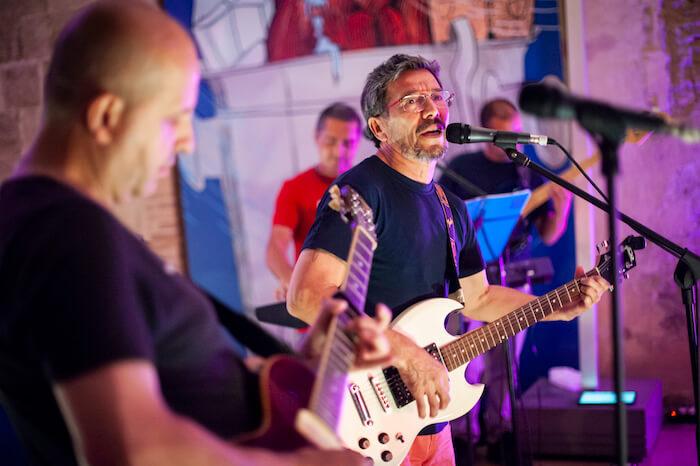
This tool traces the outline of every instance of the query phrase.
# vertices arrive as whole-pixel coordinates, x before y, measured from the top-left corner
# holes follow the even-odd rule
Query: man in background
[[[361,134],[361,119],[353,108],[343,103],[338,102],[330,105],[321,112],[316,123],[315,136],[315,143],[318,150],[319,164],[284,182],[277,197],[271,232],[267,247],[267,265],[280,283],[274,295],[280,301],[285,301],[294,263],[290,258],[290,247],[294,245],[294,260],[298,257],[307,234],[315,218],[317,204],[334,179],[352,166]]]

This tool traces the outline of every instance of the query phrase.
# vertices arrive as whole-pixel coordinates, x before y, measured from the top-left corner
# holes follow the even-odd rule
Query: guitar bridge
[[[351,397],[360,417],[361,422],[365,426],[369,426],[374,425],[365,401],[362,395],[360,388],[357,384],[351,383],[348,388],[350,393]]]

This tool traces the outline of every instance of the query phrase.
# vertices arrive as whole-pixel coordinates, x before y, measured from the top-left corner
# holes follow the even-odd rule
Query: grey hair
[[[432,73],[442,88],[439,76],[440,66],[436,60],[428,60],[420,56],[413,56],[402,54],[395,54],[377,67],[368,75],[361,97],[361,107],[366,124],[371,117],[378,117],[387,111],[386,92],[389,84],[397,79],[405,71],[425,69]],[[364,135],[374,143],[377,148],[381,145],[368,126],[364,130]]]

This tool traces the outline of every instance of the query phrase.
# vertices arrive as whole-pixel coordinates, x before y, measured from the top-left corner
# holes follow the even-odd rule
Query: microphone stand
[[[505,357],[508,391],[510,402],[513,455],[514,466],[521,466],[521,452],[520,437],[518,431],[519,426],[517,408],[517,399],[515,390],[514,369],[514,347],[508,339],[503,346],[503,352]],[[470,182],[458,173],[450,168],[442,162],[438,162],[437,167],[440,168],[443,174],[454,181],[473,196],[479,197],[488,195],[488,193],[476,185]],[[502,256],[499,259],[499,269],[501,277],[501,285],[506,286],[504,273],[505,267]],[[476,228],[478,230],[477,224],[482,218],[473,219]],[[508,449],[507,445],[500,446],[504,451]],[[469,420],[466,424],[470,425]],[[508,147],[514,147],[513,144]],[[493,250],[490,255],[493,256]]]
[[[612,237],[615,232],[614,223],[616,217],[644,237],[679,259],[673,278],[681,289],[682,300],[686,309],[694,393],[696,432],[696,454],[700,465],[700,415],[699,404],[700,396],[698,380],[698,348],[697,336],[700,331],[700,319],[697,319],[697,308],[696,295],[692,292],[700,276],[700,256],[677,244],[621,212],[612,209],[615,198],[613,180],[608,180],[608,195],[611,201],[610,205],[596,198],[534,162],[524,154],[512,148],[506,148],[505,151],[514,162],[531,169],[553,182],[561,186],[600,209],[609,214],[609,223],[614,225],[611,231],[611,247],[618,248]],[[618,462],[621,466],[627,463],[627,450],[626,419],[624,405],[622,398],[622,371],[617,370],[622,368],[621,339],[621,320],[616,318],[618,287],[613,288],[613,314],[615,365],[615,388],[617,400],[616,419],[618,442]],[[601,152],[606,160],[611,152],[615,153],[618,144],[610,142],[601,136]],[[617,253],[611,254],[614,275],[613,282],[617,282]],[[612,165],[616,170],[616,160],[607,162]]]

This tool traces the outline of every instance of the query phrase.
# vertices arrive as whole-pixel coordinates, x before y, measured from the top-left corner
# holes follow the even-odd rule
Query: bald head
[[[116,1],[99,1],[85,8],[67,24],[57,39],[45,83],[46,116],[48,121],[70,121],[80,116],[89,102],[98,95],[105,92],[113,93],[124,99],[127,105],[157,93],[162,76],[174,68],[181,68],[196,62],[196,52],[188,35],[177,22],[156,7],[136,0],[120,0]]]

